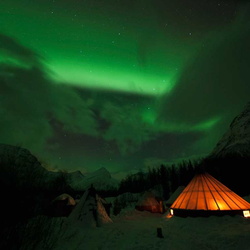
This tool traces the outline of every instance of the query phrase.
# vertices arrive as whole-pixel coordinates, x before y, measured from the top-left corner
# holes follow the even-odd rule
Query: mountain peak
[[[104,167],[102,167],[93,172],[96,173],[103,173],[110,174],[108,170]]]
[[[230,125],[229,130],[225,133],[221,139],[217,144],[211,155],[211,156],[215,157],[219,157],[221,156],[223,157],[227,155],[233,155],[250,156],[250,101],[246,106],[244,110],[239,115],[235,117]]]

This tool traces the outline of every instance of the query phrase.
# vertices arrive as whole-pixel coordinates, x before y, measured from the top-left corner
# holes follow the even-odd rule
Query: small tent
[[[175,201],[170,208],[170,212],[172,215],[187,216],[198,216],[219,215],[230,214],[228,215],[238,214],[242,214],[247,217],[249,214],[250,204],[209,174],[207,173],[200,173],[195,176],[188,185],[178,197]]]
[[[158,201],[152,192],[146,192],[138,202],[135,207],[137,210],[142,211],[148,211],[154,213],[162,213],[163,211],[163,205],[162,201]]]
[[[58,196],[52,201],[47,210],[48,215],[55,217],[67,217],[72,211],[76,205],[76,202],[73,197],[65,193]]]

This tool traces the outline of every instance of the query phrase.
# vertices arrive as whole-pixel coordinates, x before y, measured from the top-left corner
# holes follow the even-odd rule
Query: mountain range
[[[18,187],[22,186],[27,186],[37,188],[48,188],[52,185],[56,185],[58,182],[58,180],[62,180],[71,188],[76,191],[81,191],[85,190],[93,184],[94,187],[99,190],[117,188],[119,183],[118,181],[112,178],[110,172],[105,168],[101,168],[93,172],[88,173],[83,175],[80,171],[70,172],[71,173],[63,172],[56,172],[47,170],[39,161],[29,150],[17,146],[13,146],[4,144],[0,144],[0,163],[1,161],[0,172],[1,172],[0,179],[1,183],[5,186],[14,186]]]

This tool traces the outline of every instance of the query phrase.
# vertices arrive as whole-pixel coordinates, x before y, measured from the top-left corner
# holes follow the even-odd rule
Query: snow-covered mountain
[[[110,188],[117,187],[118,185],[118,181],[112,178],[111,175],[107,169],[103,167],[93,172],[85,174],[84,176],[80,177],[78,172],[78,174],[71,175],[71,178],[68,179],[68,183],[73,189],[78,190],[84,190],[92,185],[97,189],[102,189],[106,190]]]
[[[249,102],[242,113],[237,116],[232,122],[229,129],[217,144],[211,154],[212,157],[223,157],[229,155],[237,155],[250,157],[250,102]]]
[[[67,173],[67,181],[70,185],[70,183],[78,182],[83,181],[81,180],[85,177],[84,176],[79,170],[77,171]]]

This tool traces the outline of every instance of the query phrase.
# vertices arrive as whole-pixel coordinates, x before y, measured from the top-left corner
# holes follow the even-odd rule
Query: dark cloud
[[[168,25],[172,32],[179,36],[186,36],[190,31],[194,35],[198,34],[200,35],[204,34],[208,31],[224,27],[224,26],[232,23],[236,17],[240,6],[242,1],[228,0],[224,0],[220,1],[214,0],[206,1],[208,0],[187,0],[185,1],[181,0],[171,1],[159,0],[155,0],[153,4],[158,14],[158,18],[160,26]],[[166,29],[166,33],[168,33],[170,29]]]
[[[171,122],[181,122],[193,126],[199,122],[218,116],[223,118],[232,119],[242,109],[249,99],[250,87],[248,69],[250,62],[250,37],[249,22],[241,25],[236,25],[233,29],[222,35],[218,34],[215,36],[215,40],[210,40],[204,43],[204,47],[200,52],[194,62],[190,63],[179,79],[170,95],[166,95],[163,99],[160,119],[164,119]]]
[[[140,113],[137,108],[130,105],[117,106],[111,103],[106,103],[102,109],[101,116],[107,120],[111,123],[110,127],[106,130],[103,136],[105,140],[110,141],[115,140],[122,154],[126,154],[131,153],[140,149],[142,144],[147,141],[152,139],[155,133],[149,125],[144,122]]]
[[[155,98],[141,95],[109,91],[110,92],[100,91],[94,91],[79,89],[78,91],[83,99],[88,99],[91,104],[91,108],[95,115],[95,119],[98,125],[99,138],[100,137],[106,142],[116,144],[120,154],[125,155],[138,151],[143,143],[150,140],[156,136],[158,132],[156,128],[152,124],[148,124],[143,117],[143,112],[147,111],[149,107],[154,107],[156,102]]]
[[[33,51],[20,44],[19,42],[12,38],[4,34],[0,34],[0,52],[4,60],[7,64],[9,61],[13,64],[15,62],[26,66],[35,65],[41,67],[41,63],[40,62],[42,59],[42,57]]]
[[[202,122],[212,120],[217,120],[214,125],[203,129],[203,135],[195,142],[190,143],[191,151],[202,154],[207,153],[211,151],[220,138],[225,132],[234,117],[240,113],[250,98],[250,89],[248,68],[250,64],[250,40],[249,19],[242,15],[237,24],[221,33],[217,33],[213,34],[213,39],[207,39],[204,43],[204,47],[199,51],[198,55],[186,68],[182,73],[173,91],[162,99],[161,111],[159,112],[158,122],[162,121],[172,124],[184,124],[184,126],[191,128]]]
[[[86,103],[72,88],[56,84],[50,81],[39,57],[35,52],[23,46],[17,41],[4,35],[0,35],[1,54],[4,54],[5,60],[0,63],[0,109],[1,119],[0,124],[1,134],[0,139],[2,143],[16,144],[20,144],[36,152],[43,152],[48,139],[53,136],[53,130],[51,126],[50,120],[55,119],[63,123],[64,129],[70,131],[92,135],[96,135],[96,125],[91,111]],[[18,58],[18,64],[14,61]],[[21,66],[25,63],[25,67]]]

